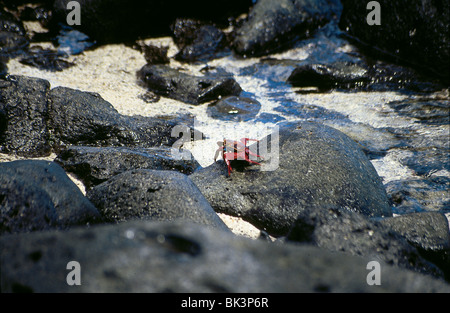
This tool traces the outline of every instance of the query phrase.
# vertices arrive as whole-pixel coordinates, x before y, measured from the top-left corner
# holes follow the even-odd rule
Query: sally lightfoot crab
[[[219,141],[216,143],[220,146],[216,151],[214,159],[215,163],[220,152],[222,153],[222,157],[226,164],[228,169],[228,176],[230,176],[232,169],[230,162],[234,160],[241,160],[253,164],[262,165],[255,161],[250,159],[250,155],[262,159],[263,157],[252,152],[246,144],[250,141],[254,141],[259,142],[259,140],[247,138],[242,138],[238,141],[224,139],[223,141]]]

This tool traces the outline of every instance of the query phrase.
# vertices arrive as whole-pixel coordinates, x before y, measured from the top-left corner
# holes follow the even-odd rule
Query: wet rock
[[[31,6],[26,6],[21,10],[20,11],[20,20],[23,21],[38,21],[41,25],[45,27],[49,27],[52,16],[52,13],[51,6],[46,3],[42,4],[43,3],[37,5]],[[28,4],[30,3],[28,2],[24,2]]]
[[[248,18],[236,32],[233,47],[238,54],[245,55],[265,55],[275,51],[289,48],[297,39],[307,37],[317,29],[325,24],[338,15],[341,9],[340,1],[329,0],[297,0],[293,1],[285,0],[280,1],[260,0],[254,5],[249,14]]]
[[[10,76],[7,80],[0,80],[0,151],[3,153],[12,153],[24,156],[31,157],[47,155],[50,153],[50,145],[48,141],[47,118],[48,114],[47,99],[50,87],[48,81],[36,78],[32,78],[20,76]]]
[[[320,207],[328,205],[334,205],[372,217],[392,215],[385,190],[378,175],[370,162],[354,141],[335,129],[315,123],[302,122],[298,123],[285,123],[280,127],[278,148],[275,134],[264,139],[259,143],[259,152],[254,145],[250,150],[265,156],[262,167],[255,165],[235,170],[228,179],[225,164],[221,162],[199,170],[190,176],[216,211],[238,216],[273,235],[286,235],[299,213],[307,207]]]
[[[32,48],[28,49],[26,55],[20,58],[19,62],[23,64],[35,67],[41,70],[52,71],[50,72],[62,71],[75,65],[73,62],[68,61],[57,51],[48,49],[44,49],[39,46],[33,46]]]
[[[436,76],[441,77],[448,82],[450,78],[448,72],[441,69],[449,69],[450,49],[448,33],[450,23],[449,10],[449,2],[443,1],[420,0],[395,2],[382,0],[378,1],[381,8],[381,25],[368,25],[366,18],[370,11],[366,7],[368,3],[355,0],[342,0],[343,10],[339,26],[351,36],[357,39],[356,43],[365,48],[366,52],[376,56],[383,56],[406,62],[416,68],[426,70]]]
[[[230,96],[219,100],[215,103],[208,106],[207,111],[208,116],[216,119],[228,121],[248,121],[255,118],[261,108],[261,104],[257,101],[251,98],[243,97]]]
[[[340,251],[354,255],[367,256],[377,260],[381,260],[386,263],[442,278],[443,274],[438,268],[421,257],[418,251],[401,236],[389,227],[370,220],[363,215],[334,207],[328,208],[309,208],[301,212],[289,233],[287,239],[291,241],[314,244],[314,245],[334,251]]]
[[[305,64],[297,66],[290,76],[287,81],[297,87],[316,87],[319,92],[324,92],[333,89],[379,91],[404,90],[408,89],[416,91],[432,91],[439,90],[443,87],[437,83],[429,82],[419,77],[413,70],[406,68],[385,63],[378,62],[372,65],[367,64],[364,62],[338,62],[330,64],[321,64],[305,62]]]
[[[416,174],[425,176],[425,177],[429,176],[434,173],[443,170],[450,171],[450,164],[449,153],[448,148],[444,147],[438,147],[430,145],[430,148],[426,149],[421,148],[417,149],[411,149],[411,156],[406,157],[401,160],[401,162],[410,168],[414,170]]]
[[[131,6],[128,0],[84,0],[80,6],[81,24],[73,27],[101,43],[133,41],[138,38],[159,37],[165,35],[170,35],[170,25],[179,17],[207,20],[215,23],[228,24],[228,18],[237,16],[247,11],[252,0],[221,0],[215,1],[213,6],[208,0],[197,0],[188,2],[179,0],[171,1],[153,0],[155,1],[137,0]],[[69,0],[55,0],[53,8],[53,22],[66,24],[67,15],[72,11],[66,9]]]
[[[87,196],[97,207],[104,218],[109,221],[120,222],[135,218],[163,221],[169,221],[177,219],[187,220],[222,229],[229,230],[214,211],[198,189],[186,175],[177,172],[139,169],[125,172],[117,175],[88,191]]]
[[[285,118],[279,115],[270,113],[263,112],[262,114],[261,112],[256,120],[257,122],[268,123],[275,123],[286,120]]]
[[[11,56],[15,53],[19,51],[28,47],[29,43],[23,24],[14,17],[11,13],[7,12],[3,9],[0,9],[0,55],[7,56]]]
[[[72,182],[61,167],[53,162],[29,160],[0,163],[1,193],[0,197],[2,221],[2,232],[32,231],[53,228],[65,229],[77,225],[95,224],[101,221],[100,215],[96,208],[83,195],[76,185]]]
[[[75,229],[59,233],[47,232],[12,235],[0,239],[0,247],[3,253],[1,260],[1,288],[3,292],[29,291],[34,292],[230,292],[317,292],[321,291],[336,292],[450,292],[448,285],[430,277],[402,269],[380,262],[382,285],[369,287],[365,279],[368,273],[366,266],[373,259],[342,254],[306,245],[275,245],[267,242],[238,237],[218,230],[191,223],[159,223],[144,221],[133,221],[114,225],[95,226],[89,229]],[[67,254],[82,267],[81,286],[69,286],[66,281]]]
[[[225,34],[219,29],[213,25],[205,24],[199,21],[188,19],[177,19],[172,27],[174,41],[180,50],[175,57],[179,61],[191,63],[198,61],[204,62],[220,56],[219,52],[224,48],[227,42]]]
[[[422,257],[437,265],[441,269],[444,274],[446,281],[450,282],[450,237],[448,220],[444,214],[436,212],[418,212],[420,213],[405,214],[403,215],[381,220],[380,223],[389,227],[407,240],[411,244],[416,247]]]
[[[102,146],[130,146],[147,147],[163,145],[171,145],[177,140],[178,136],[172,137],[172,129],[175,125],[170,122],[150,117],[134,116],[126,116],[119,114],[115,108],[108,102],[102,99],[100,95],[62,87],[56,87],[49,92],[49,111],[50,123],[49,127],[56,145],[79,145]]]
[[[448,99],[444,98],[433,99],[418,97],[414,99],[409,99],[405,101],[392,101],[388,103],[389,107],[395,110],[400,115],[416,119],[415,123],[416,122],[434,125],[448,125],[450,122],[450,108],[448,105]]]
[[[142,45],[140,48],[141,50],[144,54],[145,60],[146,60],[148,64],[166,64],[170,63],[170,60],[167,55],[168,49],[170,47],[159,47],[152,45]]]
[[[238,96],[242,90],[237,82],[231,77],[227,76],[223,77],[210,75],[201,77],[189,75],[164,65],[145,65],[137,74],[139,79],[152,91],[160,95],[178,100],[187,103],[196,105],[230,95]]]
[[[188,151],[183,152],[184,159],[180,159],[173,155],[172,148],[167,147],[149,148],[103,147],[105,148],[93,147],[71,146],[61,152],[54,161],[59,164],[67,171],[75,174],[84,184],[88,189],[105,181],[115,175],[130,170],[137,169],[171,170],[180,172],[184,174],[190,174],[200,166],[198,163]]]
[[[450,196],[448,192],[450,185],[450,178],[443,176],[433,176],[433,177],[414,179],[409,179],[393,181],[386,184],[386,191],[394,206],[395,211],[401,214],[425,211],[435,211],[445,213],[450,211]]]
[[[146,103],[155,103],[159,101],[161,97],[161,96],[158,95],[151,91],[147,91],[144,93],[137,96]]]

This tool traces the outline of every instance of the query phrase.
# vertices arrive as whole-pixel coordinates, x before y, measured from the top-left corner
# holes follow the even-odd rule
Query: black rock
[[[0,79],[5,79],[8,73],[8,69],[6,63],[7,60],[3,59],[5,58],[0,57]]]
[[[144,54],[145,60],[146,60],[148,64],[166,64],[170,63],[170,60],[167,55],[168,49],[170,47],[159,47],[152,45],[142,45],[140,48],[141,50]]]
[[[297,87],[316,87],[319,92],[324,92],[332,89],[378,91],[405,90],[407,89],[415,91],[434,91],[443,88],[439,83],[429,82],[422,78],[413,70],[407,68],[379,62],[372,65],[362,62],[355,63],[347,61],[348,62],[337,62],[330,64],[315,64],[307,63],[297,66],[290,76],[287,81]]]
[[[450,187],[450,178],[443,176],[400,180],[387,183],[385,187],[389,197],[395,208],[396,212],[405,213],[410,213],[424,211],[434,211],[444,213],[450,213],[450,200],[448,196],[448,191]]]
[[[0,55],[7,56],[11,56],[15,53],[27,48],[29,44],[29,39],[27,38],[26,31],[22,23],[15,18],[11,13],[7,12],[2,8],[0,11]]]
[[[436,212],[421,212],[417,213],[406,214],[386,219],[381,220],[380,223],[388,227],[406,239],[409,243],[415,247],[423,258],[433,263],[441,269],[447,282],[450,282],[450,236],[448,220],[444,214]]]
[[[33,6],[25,6],[20,12],[20,20],[25,21],[39,21],[41,25],[45,27],[49,27],[52,16],[52,14],[51,5],[48,5],[49,0],[47,3],[43,5],[42,6],[42,1],[40,4]],[[28,4],[31,2],[24,2]]]
[[[48,49],[44,49],[38,46],[34,46],[28,49],[26,55],[20,58],[20,63],[38,68],[38,69],[50,71],[52,72],[61,71],[70,67],[74,66],[75,64],[66,60],[58,51]]]
[[[209,20],[215,23],[228,24],[228,19],[236,16],[247,11],[251,4],[251,0],[216,0],[213,5],[209,0],[196,0],[187,2],[180,0],[167,1],[159,0],[135,0],[132,6],[127,0],[80,0],[80,25],[73,25],[77,29],[101,43],[118,42],[131,42],[139,38],[158,37],[165,35],[170,35],[170,26],[176,18],[193,18],[203,20]],[[71,0],[55,0],[53,8],[53,24],[66,24],[67,15],[72,11],[67,9],[67,3]]]
[[[238,216],[273,235],[286,235],[299,213],[307,207],[319,207],[334,205],[372,217],[392,215],[388,199],[380,178],[370,162],[355,142],[342,133],[330,127],[314,123],[286,123],[280,127],[278,155],[277,150],[276,133],[261,140],[257,151],[256,146],[251,146],[249,150],[265,156],[261,166],[255,165],[233,170],[229,179],[226,174],[227,169],[223,161],[197,171],[190,176],[216,211]],[[263,148],[267,146],[266,153]]]
[[[242,90],[239,85],[232,77],[226,76],[205,76],[201,77],[189,75],[164,65],[150,65],[146,64],[137,74],[138,78],[152,91],[160,95],[178,100],[187,103],[196,105],[230,95],[238,96]]]
[[[368,286],[366,279],[369,272],[366,268],[371,258],[353,256],[305,245],[278,244],[238,237],[220,230],[184,222],[168,223],[141,221],[130,221],[115,225],[94,226],[89,229],[73,229],[66,232],[45,232],[9,235],[0,238],[0,247],[2,254],[0,267],[2,276],[1,287],[2,292],[209,292],[257,293],[274,292],[450,292],[448,285],[431,277],[391,266],[380,261],[381,285]],[[81,268],[81,285],[68,285],[66,278],[70,272],[66,268],[70,260],[76,260]]]
[[[190,174],[200,166],[198,163],[188,151],[183,151],[183,159],[179,158],[172,153],[172,148],[167,147],[149,148],[103,147],[105,148],[93,147],[71,146],[61,152],[54,161],[59,164],[67,171],[75,174],[84,184],[88,189],[105,181],[115,175],[129,170],[136,169],[171,170],[180,172],[184,174]]]
[[[208,106],[207,111],[207,115],[215,119],[229,121],[247,121],[255,118],[261,108],[261,104],[257,101],[253,99],[244,97],[229,96],[219,100],[215,103]]]
[[[131,219],[145,219],[163,221],[179,219],[191,221],[227,230],[226,226],[214,211],[198,189],[186,175],[177,172],[140,169],[125,172],[117,175],[88,191],[87,196],[97,207],[104,218],[109,221],[120,222]]]
[[[256,121],[264,123],[278,123],[278,122],[286,120],[285,118],[279,115],[270,113],[263,112],[262,114],[261,112],[256,120]]]
[[[49,82],[42,79],[17,76],[11,76],[6,80],[0,80],[0,151],[3,153],[12,153],[29,157],[41,156],[50,154],[50,145],[48,141],[47,119],[48,115],[47,99],[50,88]]]
[[[198,61],[204,62],[220,56],[219,52],[224,48],[227,42],[225,34],[219,29],[213,25],[205,24],[199,21],[188,19],[177,19],[172,27],[174,41],[180,50],[175,57],[179,61],[192,63]]]
[[[91,224],[101,222],[100,214],[97,210],[70,179],[59,165],[53,162],[29,160],[0,163],[0,178],[2,182],[1,187],[0,204],[2,219],[1,231],[6,232],[31,231],[52,228],[66,229],[72,226]]]
[[[366,18],[371,11],[366,8],[367,2],[355,0],[342,0],[343,10],[340,21],[340,28],[345,31],[357,41],[354,41],[368,53],[372,55],[409,64],[443,79],[448,83],[450,79],[448,68],[450,67],[450,53],[449,34],[450,17],[448,13],[450,10],[449,1],[418,0],[410,1],[388,1],[382,0],[378,1],[381,9],[381,25],[368,25]]]
[[[100,95],[62,87],[56,87],[49,92],[49,115],[50,123],[49,127],[56,145],[78,145],[101,146],[130,146],[147,147],[163,145],[171,145],[178,139],[178,134],[173,137],[171,133],[175,123],[150,117],[134,116],[126,116],[119,114],[115,108],[108,102],[102,99]]]
[[[409,269],[442,278],[443,274],[437,267],[431,264],[421,257],[418,251],[398,234],[389,227],[369,220],[363,215],[334,207],[328,208],[309,208],[301,212],[289,233],[287,239],[291,241],[314,244],[314,245],[334,251],[340,251],[356,255],[371,257],[375,260],[381,260],[389,264]]]
[[[405,214],[398,216],[380,220],[380,223],[387,226],[407,239],[412,244],[425,250],[442,250],[450,248],[450,237],[448,221],[444,214],[437,212],[421,212],[417,213]]]
[[[290,48],[294,42],[298,39],[307,37],[320,27],[339,15],[341,9],[341,5],[339,1],[329,0],[283,0],[279,1],[263,0],[259,0],[253,7],[250,12],[248,18],[236,32],[233,47],[238,54],[250,56],[266,55],[272,52]]]

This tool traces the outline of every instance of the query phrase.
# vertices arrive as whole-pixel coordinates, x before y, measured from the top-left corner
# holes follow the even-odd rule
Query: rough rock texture
[[[0,163],[0,176],[1,184],[0,191],[1,232],[22,232],[52,228],[65,229],[75,225],[83,225],[101,222],[100,214],[91,202],[86,198],[58,164],[46,161],[24,160],[22,161]]]
[[[236,166],[230,177],[227,177],[225,163],[219,162],[199,170],[190,176],[216,211],[238,216],[273,235],[285,235],[301,211],[307,207],[320,207],[332,205],[358,212],[370,217],[385,216],[392,215],[385,190],[378,175],[370,162],[354,141],[342,133],[332,128],[315,123],[302,122],[298,123],[286,123],[279,128],[279,155],[276,154],[276,136],[270,136],[259,143],[259,155],[266,144],[268,153],[264,153],[266,167],[256,165],[240,168]],[[250,151],[257,151],[253,146]]]
[[[178,138],[171,135],[172,129],[175,125],[173,123],[150,117],[134,116],[126,116],[119,114],[115,108],[108,102],[102,99],[100,95],[64,87],[56,87],[50,91],[49,98],[49,118],[51,122],[49,127],[56,144],[64,144],[102,146],[137,146],[146,147],[164,145],[172,145]]]
[[[2,8],[0,11],[0,55],[9,56],[22,49],[27,48],[29,44],[29,40],[27,37],[25,29],[22,23],[15,18],[11,13],[7,12]]]
[[[450,283],[450,241],[449,224],[447,219],[444,214],[436,212],[421,212],[417,213],[406,214],[399,216],[381,220],[380,223],[390,228],[402,236],[412,245],[417,248],[422,257],[437,265],[443,272],[446,280]]]
[[[424,273],[431,273],[437,277],[443,277],[443,273],[434,266],[421,257],[419,252],[400,235],[396,233],[394,229],[370,220],[360,214],[336,208],[310,208],[301,212],[289,233],[287,237],[288,240],[306,243],[310,243],[333,251],[340,251],[352,254],[376,258],[390,264],[418,271]],[[434,241],[431,237],[429,241]]]
[[[50,155],[51,150],[58,150],[61,146],[70,145],[150,147],[165,145],[170,146],[178,140],[181,133],[189,133],[193,136],[194,132],[189,126],[180,125],[173,121],[150,117],[121,115],[110,103],[102,99],[100,95],[64,87],[57,87],[50,90],[49,82],[45,80],[23,76],[10,76],[4,80],[0,80],[0,152],[31,157]],[[187,140],[192,138],[183,138]]]
[[[228,229],[214,211],[198,189],[186,175],[177,172],[140,169],[124,172],[95,187],[88,191],[87,196],[96,206],[104,218],[109,221],[119,222],[130,219],[136,218],[165,221],[177,219],[188,220],[223,229]]]
[[[105,181],[113,176],[129,170],[136,169],[171,170],[182,172],[184,174],[190,174],[200,166],[189,151],[183,151],[183,160],[172,155],[172,148],[167,147],[149,148],[104,147],[95,147],[71,146],[62,151],[54,161],[59,164],[67,171],[75,174],[84,184],[88,189]]]
[[[373,55],[387,54],[391,58],[405,62],[434,75],[442,78],[448,83],[450,79],[449,72],[444,70],[450,67],[450,40],[448,35],[450,22],[450,7],[448,1],[419,0],[408,1],[410,0],[392,1],[380,0],[381,25],[368,25],[366,18],[370,11],[366,8],[367,2],[355,0],[342,0],[343,10],[339,26],[350,35],[357,38],[359,42],[363,44],[367,51]]]
[[[147,64],[137,72],[138,78],[152,91],[160,95],[182,101],[187,103],[196,105],[230,95],[239,95],[242,90],[238,83],[231,77],[227,76],[223,77],[210,75],[201,77],[189,75],[164,65],[151,65]]]
[[[331,64],[307,63],[297,66],[288,79],[288,82],[295,86],[302,87],[317,87],[320,92],[327,91],[331,89],[379,91],[392,90],[434,91],[442,89],[443,86],[438,83],[428,82],[417,74],[414,70],[390,64],[379,62],[370,65],[362,61],[357,62],[336,62]]]
[[[221,50],[226,46],[226,35],[218,28],[213,25],[206,24],[199,21],[188,19],[177,19],[172,26],[173,36],[174,41],[180,50],[175,57],[179,61],[192,63],[197,61],[204,62],[216,58]]]
[[[289,48],[297,39],[307,37],[319,27],[327,23],[335,16],[339,14],[341,7],[339,1],[329,0],[282,0],[278,1],[264,0],[259,0],[250,10],[248,18],[236,32],[233,47],[238,54],[250,56],[251,55],[264,55],[279,50]]]
[[[251,4],[251,0],[218,0],[213,3],[206,0],[196,0],[187,2],[182,0],[167,1],[159,0],[135,0],[131,6],[128,0],[79,0],[81,11],[81,26],[74,25],[76,29],[80,30],[101,43],[124,41],[131,41],[139,37],[159,36],[170,34],[170,26],[177,17],[192,18],[203,20],[208,20],[226,25],[229,18],[247,11]],[[53,9],[55,23],[66,23],[67,15],[73,10],[66,10],[67,4],[70,0],[55,0]]]
[[[48,81],[41,79],[18,76],[13,76],[7,80],[0,80],[0,151],[3,153],[14,153],[19,155],[31,157],[35,156],[48,155],[50,152],[50,146],[48,142],[47,119],[48,115],[47,98],[50,89],[50,85]]]
[[[170,63],[170,59],[167,55],[168,49],[168,47],[159,47],[152,45],[143,45],[139,47],[141,48],[140,49],[144,54],[145,60],[150,64],[166,64]]]
[[[325,292],[450,292],[450,286],[429,277],[380,262],[381,286],[369,286],[365,280],[369,272],[366,267],[370,259],[327,251],[312,246],[281,245],[241,238],[218,230],[187,223],[157,223],[142,221],[134,221],[119,224],[72,230],[65,232],[47,232],[4,236],[0,238],[1,260],[1,292]],[[68,275],[67,262],[75,260],[81,265],[81,285],[68,286],[66,279]]]

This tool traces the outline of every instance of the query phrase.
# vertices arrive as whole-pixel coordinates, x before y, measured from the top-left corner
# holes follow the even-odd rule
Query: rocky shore
[[[156,1],[80,0],[81,25],[67,25],[68,0],[3,1],[0,13],[0,198],[1,292],[450,292],[450,252],[449,73],[438,69],[448,68],[449,37],[440,35],[449,28],[448,3],[421,2],[425,4],[379,1],[383,16],[381,27],[367,25],[368,10],[357,1],[338,0],[252,1],[172,1]],[[258,155],[254,165],[245,160],[230,160],[231,173],[222,155],[215,162],[214,155],[223,140],[238,141],[242,138],[259,139],[249,143],[242,156]],[[81,263],[82,284],[70,285],[67,280],[69,261]],[[375,261],[380,267],[381,284],[369,284],[370,264]],[[240,149],[237,142],[227,149]],[[384,14],[386,8],[399,14]]]

